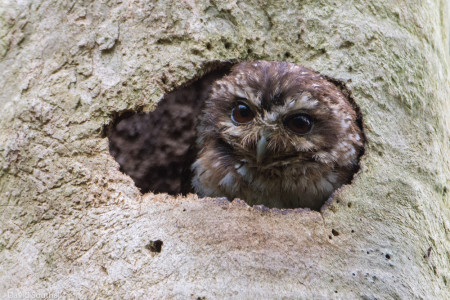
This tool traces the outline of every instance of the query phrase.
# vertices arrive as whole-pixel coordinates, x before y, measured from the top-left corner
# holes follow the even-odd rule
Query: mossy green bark
[[[449,203],[450,176],[449,157],[450,81],[447,2],[438,0],[428,1],[189,1],[35,1],[2,2],[0,9],[0,297],[33,294],[61,295],[70,298],[142,298],[280,298],[449,299],[450,280]],[[344,187],[329,206],[321,212],[263,210],[249,207],[238,201],[231,203],[218,199],[199,199],[195,196],[173,198],[166,195],[141,195],[129,177],[119,172],[118,165],[109,154],[104,128],[116,115],[129,110],[152,110],[163,94],[203,74],[213,61],[284,60],[301,64],[345,83],[362,112],[367,145],[359,173],[351,186]],[[150,252],[145,246],[158,238],[164,242],[161,253]]]

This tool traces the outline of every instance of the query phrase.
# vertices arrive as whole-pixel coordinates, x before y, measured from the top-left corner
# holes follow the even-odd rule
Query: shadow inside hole
[[[216,69],[190,84],[164,96],[154,111],[149,113],[135,113],[114,121],[114,125],[108,131],[110,153],[120,165],[120,170],[130,176],[134,181],[137,187],[143,192],[167,193],[172,195],[185,194],[193,192],[191,184],[192,174],[190,167],[196,158],[197,150],[195,146],[196,132],[195,127],[204,102],[209,92],[212,82],[225,75],[232,66],[227,64],[216,67]]]

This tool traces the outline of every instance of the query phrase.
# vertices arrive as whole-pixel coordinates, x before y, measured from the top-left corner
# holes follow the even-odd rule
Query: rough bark
[[[449,151],[449,66],[447,1],[393,1],[389,0],[355,1],[120,1],[26,1],[2,1],[0,5],[0,297],[42,295],[72,298],[281,298],[450,299],[449,190],[450,186]],[[345,186],[321,212],[251,208],[239,201],[229,202],[223,199],[199,199],[194,195],[175,197],[162,194],[141,194],[130,178],[119,171],[119,165],[109,153],[104,128],[125,111],[152,110],[165,93],[203,74],[213,61],[256,60],[292,60],[345,83],[361,110],[368,142],[359,173],[351,185]],[[161,252],[157,252],[156,239],[163,242]]]

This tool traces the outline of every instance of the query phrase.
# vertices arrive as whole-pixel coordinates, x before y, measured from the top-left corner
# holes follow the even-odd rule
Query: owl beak
[[[266,138],[265,135],[262,135],[257,145],[256,158],[258,164],[260,164],[264,158],[267,151],[267,143],[268,143]]]

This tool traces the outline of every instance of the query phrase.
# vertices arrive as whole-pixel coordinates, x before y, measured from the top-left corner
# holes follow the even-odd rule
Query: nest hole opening
[[[233,63],[227,62],[225,63],[214,63],[206,66],[204,75],[194,79],[187,84],[178,88],[164,96],[152,112],[127,111],[118,113],[105,132],[109,140],[109,149],[110,153],[120,165],[120,171],[130,176],[142,193],[166,193],[170,195],[185,195],[195,192],[191,184],[193,175],[191,168],[196,159],[199,150],[196,146],[196,127],[213,82],[230,73]],[[330,78],[326,78],[337,86],[348,100],[355,110],[357,116],[356,123],[360,127],[363,141],[365,141],[361,113],[345,84]],[[163,85],[171,81],[168,77],[170,73],[164,73],[159,80]],[[333,229],[330,239],[340,234]],[[318,211],[320,207],[301,207]],[[359,170],[359,166],[352,175],[352,181]],[[358,156],[358,160],[364,153],[364,146]],[[297,206],[285,206],[284,208],[297,208]],[[290,57],[292,53],[286,52],[285,56]],[[347,206],[351,209],[352,203],[348,202]],[[231,47],[230,43],[226,42],[225,46]]]

